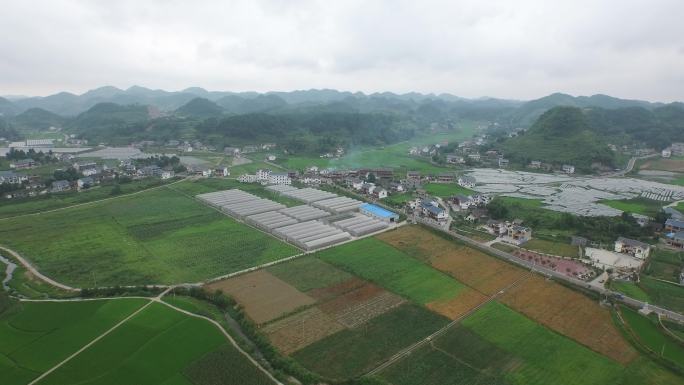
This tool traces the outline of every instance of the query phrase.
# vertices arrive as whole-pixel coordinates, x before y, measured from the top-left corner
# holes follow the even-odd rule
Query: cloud
[[[196,86],[217,90],[284,90],[318,88],[335,88],[354,91],[447,92],[467,97],[490,96],[527,99],[558,91],[579,94],[607,93],[623,97],[668,101],[684,99],[684,49],[681,43],[684,26],[678,19],[684,12],[684,3],[677,0],[578,1],[562,3],[537,0],[501,1],[370,1],[352,0],[339,2],[307,0],[233,1],[120,1],[55,0],[32,1],[6,0],[0,6],[4,19],[0,26],[0,94],[47,94],[62,90],[80,92],[106,84],[125,87],[136,84],[154,88],[175,89]]]

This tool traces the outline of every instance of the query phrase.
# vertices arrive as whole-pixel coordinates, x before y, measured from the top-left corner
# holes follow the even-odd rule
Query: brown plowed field
[[[344,329],[344,326],[322,311],[317,306],[289,316],[265,326],[262,330],[267,336],[273,345],[280,351],[285,354],[290,354],[332,334]]]
[[[247,315],[257,324],[262,324],[303,306],[311,305],[316,302],[313,298],[299,291],[295,288],[264,270],[260,270],[210,284],[206,287],[211,291],[219,289],[234,298],[239,304],[243,306]]]
[[[321,288],[311,290],[306,293],[318,301],[324,301],[328,299],[334,298],[344,294],[361,287],[365,285],[367,282],[359,278],[354,277],[336,284]]]
[[[639,355],[623,337],[615,326],[608,310],[603,308],[595,301],[581,294],[563,286],[535,275],[506,293],[500,298],[501,302],[557,332],[575,340],[594,350],[625,365]]]
[[[434,267],[454,277],[459,281],[489,296],[519,279],[526,271],[515,266],[485,254],[477,250],[444,239],[422,228],[415,226],[405,226],[397,230],[381,234],[376,237],[411,255],[429,263]]]
[[[398,296],[372,284],[367,284],[359,288],[320,305],[320,309],[336,319],[341,324],[348,328],[354,328],[383,313],[405,302],[404,299]]]
[[[456,319],[483,302],[487,300],[488,297],[476,290],[468,288],[459,293],[456,297],[450,300],[444,301],[431,302],[426,305],[429,309],[437,313],[445,316],[451,319]]]

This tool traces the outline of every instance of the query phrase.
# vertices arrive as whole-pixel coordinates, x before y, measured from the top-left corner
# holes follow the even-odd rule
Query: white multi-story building
[[[268,177],[268,184],[283,185],[291,185],[292,182],[290,177],[289,177],[287,173],[270,173]]]
[[[268,180],[271,173],[271,170],[265,169],[259,169],[258,171],[257,169],[256,175],[257,181],[266,181]]]

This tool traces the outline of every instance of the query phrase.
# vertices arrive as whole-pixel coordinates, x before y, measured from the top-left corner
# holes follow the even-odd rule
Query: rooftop
[[[398,217],[398,214],[395,213],[373,204],[366,203],[362,205],[361,205],[359,209],[364,210],[369,212],[376,216],[386,218]]]
[[[629,246],[632,246],[644,248],[650,247],[650,245],[646,243],[635,240],[622,237],[618,237],[617,241]]]

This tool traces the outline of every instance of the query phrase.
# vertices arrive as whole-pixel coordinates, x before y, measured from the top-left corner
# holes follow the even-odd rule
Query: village
[[[204,178],[232,178],[242,183],[292,188],[313,188],[340,194],[357,203],[370,202],[375,210],[395,215],[402,220],[426,222],[447,229],[486,235],[486,243],[521,258],[587,281],[613,279],[636,280],[651,252],[651,244],[619,236],[611,246],[575,235],[567,239],[567,245],[576,248],[576,254],[558,255],[527,247],[534,238],[534,226],[518,218],[508,220],[492,218],[487,208],[494,197],[503,196],[546,199],[549,209],[563,211],[568,204],[553,199],[555,193],[562,198],[562,191],[588,179],[572,177],[574,166],[565,164],[555,167],[533,160],[525,168],[543,170],[546,174],[508,170],[508,160],[492,149],[481,154],[476,150],[486,142],[486,135],[470,140],[455,144],[442,143],[409,148],[409,156],[436,159],[443,157],[446,164],[491,168],[465,168],[433,174],[409,170],[404,173],[389,167],[345,169],[327,168],[312,165],[300,170],[285,169],[277,163],[277,145],[272,143],[225,147],[221,154],[232,158],[232,166],[212,166],[189,155],[200,152],[210,153],[216,149],[196,141],[169,140],[162,145],[149,141],[137,142],[128,147],[84,147],[88,143],[68,142],[71,147],[56,148],[52,140],[31,140],[11,143],[5,154],[10,170],[0,171],[0,179],[4,199],[27,199],[43,195],[81,192],[96,187],[115,186],[133,181],[157,179],[161,182],[187,177]],[[620,211],[602,205],[598,200],[606,198],[642,196],[669,201],[684,199],[684,190],[662,190],[662,186],[639,180],[642,190],[611,190],[616,179],[593,179],[589,182],[594,186],[606,184],[598,193],[573,195],[573,202],[580,196],[590,196],[589,200],[573,203],[582,208],[578,215],[620,215]],[[660,234],[658,246],[674,250],[684,250],[684,216],[674,207],[664,207],[666,222],[655,224],[656,234]],[[250,163],[256,158],[273,167],[257,169],[254,173],[231,174],[231,168]],[[679,142],[660,153],[663,158],[682,155],[684,148]],[[632,213],[643,227],[655,219]],[[47,165],[55,171],[49,174],[31,173]],[[343,148],[320,157],[339,157],[345,155]],[[440,185],[453,194],[432,194]],[[599,207],[593,212],[585,210],[593,205]],[[516,186],[512,190],[503,186]]]

